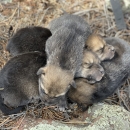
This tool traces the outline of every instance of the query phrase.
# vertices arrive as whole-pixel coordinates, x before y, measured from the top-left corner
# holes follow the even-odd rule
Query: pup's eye
[[[90,69],[93,65],[91,62],[88,67]]]
[[[41,74],[45,76],[45,73],[43,73]]]
[[[84,67],[88,69],[90,69],[93,65],[93,63],[84,63]]]
[[[90,74],[87,78],[88,81],[92,80],[92,76]]]
[[[104,49],[105,45],[104,47],[97,51],[100,53],[101,53],[105,50]]]
[[[102,48],[97,52],[102,53],[103,52],[103,48]]]

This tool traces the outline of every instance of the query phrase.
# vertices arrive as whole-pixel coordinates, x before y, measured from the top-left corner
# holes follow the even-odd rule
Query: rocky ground
[[[77,0],[0,0],[0,68],[2,68],[6,62],[10,59],[10,55],[8,53],[5,49],[7,43],[10,37],[20,28],[28,26],[39,26],[48,27],[48,23],[53,19],[63,14],[62,9],[69,13],[79,15],[83,17],[91,26],[94,32],[98,32],[100,34],[104,37],[118,37],[122,38],[130,43],[130,13],[124,10],[125,21],[127,25],[127,29],[123,30],[117,30],[114,18],[113,13],[110,7],[108,9],[108,4],[103,0],[81,0],[83,1]],[[129,80],[128,79],[124,85],[121,88],[117,90],[117,92],[103,102],[108,104],[102,106],[100,111],[96,106],[96,111],[93,113],[97,115],[93,117],[88,111],[84,112],[76,111],[74,112],[71,120],[65,120],[63,113],[59,113],[55,112],[52,108],[45,108],[37,108],[34,104],[30,105],[28,110],[16,115],[4,116],[1,112],[0,121],[0,129],[30,129],[34,130],[39,129],[51,129],[51,130],[55,129],[66,130],[64,129],[70,130],[69,129],[73,130],[81,128],[85,130],[87,125],[87,129],[94,130],[99,130],[105,130],[103,129],[110,130],[115,129],[122,130],[129,130],[130,126],[130,113],[127,111],[130,111],[130,89]],[[58,120],[58,126],[56,122],[52,122],[52,120]],[[112,116],[106,115],[102,115],[107,112]],[[73,127],[72,124],[76,124],[76,127]],[[98,109],[100,113],[97,117]],[[121,123],[125,121],[125,126]],[[111,119],[107,119],[108,116]],[[54,124],[51,126],[48,124]],[[101,128],[99,124],[102,124]],[[43,110],[41,114],[41,109]],[[108,110],[113,110],[112,112]],[[124,114],[126,117],[124,118]],[[113,125],[117,123],[117,125]],[[116,118],[119,117],[119,119]]]

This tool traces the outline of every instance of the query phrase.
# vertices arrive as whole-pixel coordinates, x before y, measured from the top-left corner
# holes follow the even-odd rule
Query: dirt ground
[[[84,18],[91,26],[93,31],[98,33],[104,37],[118,37],[130,42],[130,13],[126,13],[124,14],[125,18],[125,21],[127,25],[127,29],[123,30],[118,30],[115,23],[114,16],[112,10],[107,8],[107,5],[104,0],[50,0],[14,0],[10,3],[0,3],[0,68],[2,68],[5,64],[10,58],[10,57],[9,53],[5,50],[6,45],[10,37],[19,29],[28,26],[37,26],[48,27],[49,22],[53,19],[58,17],[63,14],[63,10],[64,10],[69,13],[78,15],[84,17]],[[122,106],[127,110],[130,111],[130,93],[128,93],[130,89],[129,80],[126,81],[126,82],[117,92],[103,102],[107,102],[109,104],[114,104]],[[18,129],[24,119],[25,115],[25,113],[20,113],[22,114],[11,116],[5,116],[1,114],[0,121],[0,128],[3,129],[5,128],[10,129]],[[62,112],[56,116],[57,114],[53,110],[53,113],[51,109],[52,115],[56,114],[51,118],[52,120],[55,116],[57,119],[63,118]],[[30,115],[30,119],[31,118],[37,113],[36,109],[34,113]],[[41,117],[45,119],[44,115]],[[31,106],[30,109],[35,107]],[[47,107],[46,110],[48,110]]]

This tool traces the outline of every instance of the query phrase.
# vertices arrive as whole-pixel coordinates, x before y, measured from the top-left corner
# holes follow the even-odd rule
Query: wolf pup
[[[101,81],[92,85],[88,84],[85,79],[81,78],[82,79],[77,79],[75,80],[77,88],[76,89],[72,89],[72,87],[68,93],[68,96],[72,101],[77,102],[80,106],[82,103],[83,108],[86,108],[87,106],[96,102],[99,102],[103,100],[112,94],[113,94],[116,89],[121,86],[128,77],[130,77],[130,65],[129,67],[130,61],[130,45],[125,41],[121,39],[117,38],[106,38],[105,40],[107,44],[114,46],[115,50],[115,54],[114,58],[110,61],[106,61],[102,62],[105,72],[105,75]]]
[[[46,55],[40,52],[31,52],[29,53],[25,53],[21,55],[16,56],[10,59],[3,68],[0,72],[0,89],[1,87],[0,94],[1,96],[0,100],[2,100],[0,104],[0,109],[3,110],[2,106],[5,107],[2,105],[2,101],[4,105],[15,108],[19,106],[23,106],[29,104],[27,103],[33,102],[40,99],[39,91],[38,86],[38,80],[37,71],[40,67],[45,66],[46,62]],[[5,113],[7,112],[2,111]]]
[[[76,72],[79,68],[80,67],[83,56],[83,53],[84,41],[81,36],[78,36],[75,31],[74,29],[69,29],[62,27],[54,33],[52,35],[47,41],[46,47],[47,57],[47,64],[46,66],[39,69],[37,73],[39,76],[39,87],[44,90],[44,91],[49,97],[53,98],[61,96],[64,97],[66,93],[70,88],[71,86],[75,87],[74,76]],[[62,107],[63,109],[68,106],[64,106],[66,107]],[[65,100],[63,97],[63,101]]]
[[[84,53],[82,63],[79,70],[77,71],[75,76],[76,78],[81,77],[86,78],[87,82],[91,84],[92,84],[101,80],[104,75],[104,72],[105,74],[103,67],[99,64],[101,64],[101,62],[97,55],[94,53],[85,49],[83,55]]]
[[[54,19],[49,25],[49,28],[51,31],[53,33],[62,26],[64,26],[64,27],[69,29],[70,28],[74,28],[77,34],[82,36],[85,41],[87,40],[88,36],[89,36],[93,33],[92,32],[90,25],[81,17],[77,15],[67,14],[67,13],[63,15],[62,16],[57,18],[58,19]]]
[[[101,61],[107,60],[111,60],[114,56],[115,52],[115,50],[113,46],[106,43],[106,42],[100,35],[96,34],[93,34],[89,36],[86,42],[86,45],[85,45],[87,49],[88,50],[89,50],[97,54],[97,55]]]
[[[94,103],[100,102],[109,96],[111,96],[117,88],[121,86],[127,78],[128,76],[128,74],[123,72],[121,76],[120,74],[116,79],[112,81],[106,73],[102,80],[97,83],[93,84],[89,84],[86,80],[86,79],[83,78],[79,78],[75,79],[75,81],[77,88],[72,88],[69,90],[67,94],[69,99],[73,102],[77,103],[80,108],[82,108],[83,111],[87,109],[89,105],[92,105]]]
[[[29,27],[23,28],[17,31],[14,35],[9,41],[7,45],[6,50],[10,52],[9,53],[13,56],[15,56],[21,53],[29,52],[34,51],[44,51],[45,49],[45,45],[46,41],[51,35],[51,33],[49,29],[37,26],[33,26],[35,27]]]

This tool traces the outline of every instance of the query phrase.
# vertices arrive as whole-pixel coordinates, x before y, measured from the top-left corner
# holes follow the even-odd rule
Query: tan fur
[[[41,86],[42,88],[49,97],[57,97],[63,95],[67,92],[69,88],[71,83],[72,83],[73,79],[73,75],[68,71],[64,70],[57,66],[49,65],[47,66],[43,68],[42,67],[43,75],[42,73],[40,77],[42,82],[39,82],[43,84]]]
[[[87,83],[86,79],[80,78],[76,79],[75,80],[75,81],[77,88],[70,88],[69,92],[68,90],[68,95],[69,99],[73,101],[74,102],[78,103],[79,105],[81,104],[84,105],[82,104],[89,105],[91,102],[91,98],[92,92],[93,94],[96,89],[96,86],[94,85],[90,85],[92,84]]]
[[[104,70],[102,66],[100,64],[101,62],[97,55],[90,51],[86,50],[84,50],[84,55],[83,57],[82,64],[79,71],[76,73],[76,77],[80,77],[87,78],[85,79],[89,82],[87,83],[94,83],[101,80],[104,75]]]
[[[100,60],[93,52],[84,50],[83,63],[87,63],[88,65],[91,64],[95,63],[96,64],[100,64],[102,62]]]
[[[106,43],[104,39],[99,35],[95,34],[91,34],[93,35],[90,35],[86,42],[86,45],[87,49],[92,51],[97,54],[101,61],[105,60],[109,60],[113,58],[115,53],[115,50],[113,46]]]

